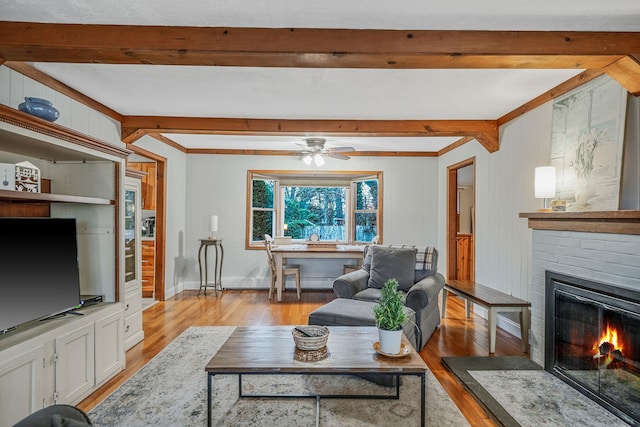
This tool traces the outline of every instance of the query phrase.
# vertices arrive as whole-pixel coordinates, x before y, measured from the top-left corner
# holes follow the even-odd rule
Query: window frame
[[[284,192],[280,190],[280,186],[333,187],[347,187],[347,194],[345,204],[346,209],[345,216],[346,240],[342,243],[364,244],[368,242],[355,242],[355,225],[356,204],[355,191],[356,181],[362,181],[376,179],[378,183],[378,201],[376,229],[380,242],[382,242],[383,196],[383,171],[330,171],[272,170],[247,170],[247,194],[245,244],[245,249],[264,249],[264,240],[253,241],[253,212],[259,210],[272,210],[268,208],[253,208],[253,182],[260,179],[274,181],[274,226],[272,232],[272,237],[283,235],[284,207]],[[299,186],[295,184],[296,180],[300,182]],[[281,181],[286,181],[286,184],[281,184]]]

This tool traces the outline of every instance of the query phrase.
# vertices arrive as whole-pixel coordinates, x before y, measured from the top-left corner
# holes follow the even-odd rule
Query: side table
[[[198,257],[200,277],[200,286],[198,296],[202,290],[206,296],[206,289],[213,287],[216,297],[219,290],[222,295],[223,289],[221,281],[222,271],[222,266],[224,255],[224,251],[222,243],[222,239],[206,239],[200,239],[200,247],[198,253]],[[213,246],[215,250],[214,279],[213,283],[208,281],[208,246]],[[203,273],[203,261],[204,263],[204,276]]]

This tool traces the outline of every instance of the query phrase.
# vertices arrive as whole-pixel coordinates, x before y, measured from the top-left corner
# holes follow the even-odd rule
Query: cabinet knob
[[[127,325],[125,329],[125,332],[128,332],[130,328],[130,325]]]
[[[128,311],[129,307],[129,303],[128,302],[125,306],[125,311]]]

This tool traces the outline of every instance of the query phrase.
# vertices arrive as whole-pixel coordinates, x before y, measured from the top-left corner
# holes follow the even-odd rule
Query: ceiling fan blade
[[[326,156],[329,157],[337,159],[345,160],[349,160],[350,158],[351,157],[342,154],[329,152],[330,153],[326,153]]]
[[[334,147],[328,148],[328,151],[331,152],[350,152],[357,151],[352,147],[348,147],[344,146],[346,147]]]

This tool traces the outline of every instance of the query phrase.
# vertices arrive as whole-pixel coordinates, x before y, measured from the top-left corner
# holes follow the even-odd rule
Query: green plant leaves
[[[373,309],[377,327],[384,330],[401,330],[407,319],[404,309],[401,292],[398,291],[398,281],[395,279],[388,279],[381,291],[380,299]]]

